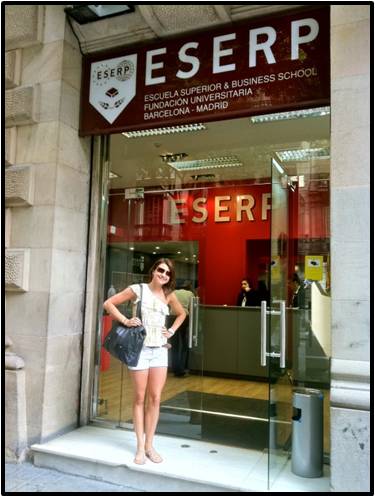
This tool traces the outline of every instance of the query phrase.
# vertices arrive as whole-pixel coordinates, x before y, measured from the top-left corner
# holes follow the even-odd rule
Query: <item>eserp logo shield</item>
[[[137,54],[95,62],[91,66],[89,102],[111,125],[136,95]]]

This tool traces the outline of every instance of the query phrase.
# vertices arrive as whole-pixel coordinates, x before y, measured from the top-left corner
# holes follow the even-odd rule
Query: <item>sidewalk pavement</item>
[[[104,492],[113,493],[142,493],[144,490],[105,482],[88,478],[66,474],[55,470],[38,467],[29,462],[25,462],[20,464],[5,463],[5,477],[4,482],[5,492],[16,492],[21,493],[65,492],[78,493],[87,492],[91,494]]]

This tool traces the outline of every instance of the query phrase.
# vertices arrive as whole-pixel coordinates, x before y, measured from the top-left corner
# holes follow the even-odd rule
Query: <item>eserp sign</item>
[[[330,91],[330,11],[328,6],[316,8],[305,8],[296,12],[234,24],[216,31],[193,34],[181,38],[139,46],[113,50],[109,53],[85,56],[83,66],[83,76],[80,129],[80,135],[109,133],[216,120],[325,105],[329,105]]]

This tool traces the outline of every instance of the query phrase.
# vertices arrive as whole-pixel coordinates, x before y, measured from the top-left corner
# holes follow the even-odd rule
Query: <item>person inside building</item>
[[[171,339],[172,349],[171,353],[172,363],[172,369],[175,377],[183,377],[186,375],[188,368],[188,355],[189,347],[188,349],[189,317],[189,312],[191,300],[194,296],[194,294],[191,289],[191,285],[189,281],[185,281],[174,293],[184,309],[186,317],[183,323],[179,329],[179,333],[175,334]]]
[[[258,295],[258,305],[260,306],[262,301],[266,301],[268,307],[270,304],[270,293],[267,287],[267,285],[265,281],[261,279],[258,283],[257,291]]]
[[[258,295],[256,290],[252,286],[250,279],[244,277],[241,282],[241,289],[237,297],[236,305],[244,307],[251,306],[255,306],[259,305],[258,300]]]
[[[292,277],[292,287],[293,291],[292,300],[292,307],[297,308],[304,308],[305,306],[305,290],[303,286],[303,282],[297,273],[295,272]]]
[[[159,417],[161,394],[166,381],[168,364],[168,351],[165,346],[167,339],[172,337],[184,321],[186,314],[174,292],[175,282],[175,270],[172,261],[163,257],[154,263],[149,272],[149,284],[142,283],[142,322],[138,317],[126,318],[116,307],[131,300],[135,305],[139,300],[141,296],[139,284],[131,285],[122,291],[107,299],[104,304],[104,308],[113,318],[127,326],[138,326],[142,324],[146,331],[146,336],[137,366],[133,367],[128,366],[134,390],[133,401],[133,422],[137,440],[137,448],[134,463],[139,464],[145,464],[146,457],[155,463],[159,463],[163,460],[153,447],[153,441]],[[165,326],[166,318],[169,313],[169,307],[175,317],[173,324],[167,330]]]

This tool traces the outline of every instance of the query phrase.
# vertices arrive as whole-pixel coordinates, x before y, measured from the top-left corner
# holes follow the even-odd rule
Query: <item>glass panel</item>
[[[203,342],[200,335],[199,322],[199,316],[202,312],[199,308],[199,297],[195,296],[190,303],[188,324],[186,330],[179,330],[181,335],[175,334],[171,340],[170,359],[169,363],[173,369],[180,363],[178,375],[170,375],[163,395],[160,419],[157,432],[186,438],[199,440],[203,439],[202,428],[202,372]],[[183,347],[187,347],[186,368],[184,373],[182,369],[180,353]],[[197,281],[195,273],[193,281]],[[196,248],[193,253],[197,254]]]
[[[269,363],[269,396],[270,400],[269,423],[270,440],[269,449],[269,488],[273,485],[275,478],[286,463],[291,441],[291,389],[286,367],[286,343],[283,339],[284,335],[286,341],[286,315],[288,264],[289,258],[289,211],[288,207],[289,191],[288,177],[280,164],[276,159],[272,157],[272,195],[271,240],[271,261],[270,280],[271,300],[268,315],[268,325],[269,333],[268,337]]]
[[[324,436],[323,447],[325,455],[329,455],[329,368],[331,352],[330,347],[330,312],[329,225],[329,148],[326,143],[325,153],[314,159],[309,159],[307,150],[294,150],[295,157],[280,154],[272,159],[272,211],[271,234],[271,269],[270,274],[271,304],[268,317],[269,337],[270,413],[269,488],[278,489],[277,477],[287,461],[292,449],[292,420],[293,391],[298,387],[319,389],[324,396],[323,409]],[[283,315],[280,310],[285,302],[285,364],[281,364]],[[291,471],[291,466],[287,466],[287,471]],[[330,483],[327,478],[327,491]]]
[[[198,284],[199,247],[197,241],[180,241],[178,228],[171,234],[167,223],[162,222],[166,215],[165,210],[169,208],[168,197],[159,192],[143,192],[141,198],[124,200],[123,195],[116,196],[114,192],[109,217],[110,225],[119,226],[117,215],[127,216],[126,233],[120,233],[121,243],[113,237],[110,247],[112,255],[109,267],[116,290],[138,282],[149,282],[148,271],[156,258],[167,257],[174,261],[176,272],[176,288],[190,286],[193,296]],[[196,414],[202,409],[200,399],[202,376],[202,343],[191,340],[189,345],[189,336],[193,333],[191,329],[195,322],[189,319],[170,341],[169,358],[168,362],[171,370],[179,358],[184,363],[181,367],[181,376],[174,376],[171,371],[162,393],[159,422],[156,433],[201,439],[200,417]],[[132,429],[132,387],[128,369],[124,367],[122,379],[121,409],[120,426]],[[174,317],[168,316],[167,327],[173,323]],[[131,308],[122,310],[124,314],[130,316]],[[189,368],[189,378],[184,372]],[[193,385],[193,395],[190,390],[189,385]],[[125,267],[127,272],[122,271]]]
[[[330,414],[329,407],[330,389],[331,327],[330,260],[330,219],[329,156],[296,164],[295,169],[290,171],[291,192],[294,214],[292,221],[293,243],[291,243],[291,257],[289,269],[289,280],[291,287],[288,291],[289,304],[293,317],[291,333],[293,346],[289,348],[293,366],[290,372],[294,387],[317,388],[324,394],[323,418],[324,424],[324,439],[323,444],[325,457],[329,459],[330,449]],[[326,151],[329,155],[329,146]]]
[[[96,137],[94,144],[95,147],[94,152],[95,156],[100,162],[100,166],[98,170],[101,188],[99,200],[100,204],[100,216],[98,229],[102,236],[98,249],[100,254],[99,261],[98,306],[98,327],[99,331],[97,339],[96,358],[93,403],[92,409],[93,415],[97,420],[102,420],[117,425],[120,419],[120,406],[122,375],[123,371],[121,365],[118,361],[111,361],[109,353],[101,346],[106,336],[111,328],[112,320],[102,308],[102,304],[105,299],[107,285],[105,284],[107,261],[109,257],[107,251],[107,239],[106,239],[108,215],[108,188],[110,137]]]
[[[202,312],[201,325],[204,342],[203,370],[204,369],[202,405],[203,409],[202,430],[206,440],[241,449],[248,449],[263,454],[268,446],[268,397],[267,374],[267,369],[260,364],[260,306],[243,307],[216,305],[201,305]],[[258,468],[258,478],[267,477],[260,464]]]
[[[132,141],[118,135],[114,137],[111,169],[120,176],[111,181],[109,201],[106,291],[116,291],[145,277],[148,269],[157,257],[166,256],[175,260],[178,285],[189,279],[196,296],[194,309],[190,316],[190,348],[187,368],[190,375],[176,377],[173,373],[173,353],[178,346],[179,330],[171,341],[168,379],[163,392],[158,433],[198,439],[244,449],[252,449],[264,453],[268,446],[268,377],[266,368],[260,365],[260,309],[258,300],[252,302],[252,307],[241,307],[237,300],[242,278],[248,275],[254,292],[259,281],[266,282],[270,217],[270,171],[261,154],[254,149],[249,155],[247,140],[237,138],[238,132],[244,129],[244,122],[212,123],[208,132],[193,138],[181,136],[137,139]],[[190,155],[218,157],[214,168],[211,159],[207,163],[212,171],[175,171],[171,154],[165,154],[165,150],[188,150]],[[132,428],[132,390],[127,369],[121,368],[121,392],[117,396],[121,405],[120,427]],[[233,137],[229,150],[225,138],[228,128]],[[232,154],[236,160],[225,166],[221,162]]]

